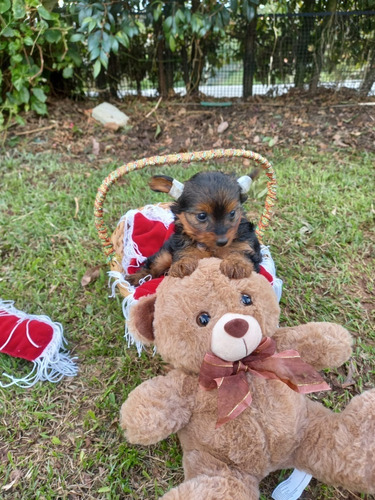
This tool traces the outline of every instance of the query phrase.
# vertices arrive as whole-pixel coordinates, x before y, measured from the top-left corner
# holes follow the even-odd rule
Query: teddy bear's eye
[[[203,312],[199,314],[196,319],[198,325],[202,327],[206,327],[209,322],[211,318],[211,317],[207,312]]]
[[[252,304],[253,302],[250,296],[246,294],[242,294],[241,299],[242,303],[246,306],[248,306]]]

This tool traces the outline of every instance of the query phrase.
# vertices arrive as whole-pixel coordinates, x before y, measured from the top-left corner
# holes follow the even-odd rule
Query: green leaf
[[[26,36],[23,41],[24,43],[24,45],[29,46],[33,46],[34,42],[34,41],[30,36]]]
[[[74,72],[72,67],[66,67],[65,69],[64,67],[63,74],[63,78],[65,78],[67,79],[72,77],[73,76],[73,72]]]
[[[107,493],[108,491],[108,494],[111,490],[111,488],[109,487],[103,487],[99,488],[98,492],[101,493]]]
[[[120,44],[127,48],[129,47],[129,37],[124,33],[120,31],[116,34],[116,38]]]
[[[29,102],[30,98],[30,94],[28,89],[24,86],[22,86],[19,92],[19,95],[21,102],[25,103],[25,104]]]
[[[91,19],[90,23],[89,21],[88,32],[90,33],[97,25],[97,21],[95,19]]]
[[[85,37],[84,36],[83,34],[75,33],[70,38],[70,42],[74,43],[75,42],[79,42],[83,41]]]
[[[32,90],[33,94],[36,98],[36,99],[42,103],[45,103],[47,99],[47,97],[43,90],[39,88],[33,88]]]
[[[162,4],[160,3],[159,2],[157,6],[153,11],[153,17],[155,22],[157,22],[161,15],[162,11]]]
[[[26,122],[25,121],[20,115],[16,115],[15,118],[16,122],[21,126],[25,126]]]
[[[116,54],[118,53],[119,48],[119,44],[115,37],[111,36],[112,47],[112,51]]]
[[[94,78],[96,78],[99,74],[101,70],[101,63],[100,59],[97,59],[94,65],[93,74]]]
[[[61,31],[52,29],[48,29],[45,33],[46,40],[50,43],[56,43],[61,40],[62,34],[61,36]]]
[[[8,26],[4,28],[0,34],[5,37],[9,38],[14,36],[16,32],[11,28]]]
[[[236,13],[238,8],[238,0],[230,0],[230,7],[232,11],[232,12]]]
[[[2,14],[9,10],[11,5],[11,4],[10,0],[0,0],[0,14]]]
[[[101,49],[100,56],[100,61],[102,65],[106,69],[108,69],[108,57],[106,53],[102,50]]]
[[[90,53],[90,61],[96,60],[99,56],[100,52],[100,50],[98,46],[97,46],[93,48],[93,49]]]
[[[173,35],[170,35],[169,38],[169,45],[172,52],[174,52],[176,49],[176,43],[175,39]]]
[[[252,21],[252,20],[255,16],[256,11],[253,5],[251,5],[250,0],[244,0],[243,5],[242,12],[247,21]]]
[[[53,20],[54,17],[53,16],[46,8],[41,5],[37,7],[37,10],[41,18],[45,19],[46,20]]]
[[[61,444],[61,440],[57,437],[53,436],[51,439],[52,444],[56,445],[60,445]]]
[[[45,103],[43,103],[38,100],[34,99],[32,99],[31,108],[32,109],[38,114],[42,115],[47,114],[47,107]]]
[[[15,19],[20,19],[26,16],[26,10],[24,0],[13,0],[13,3],[12,8]]]

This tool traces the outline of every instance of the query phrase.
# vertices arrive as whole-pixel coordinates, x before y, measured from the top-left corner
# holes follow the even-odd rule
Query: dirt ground
[[[42,152],[57,152],[76,161],[108,163],[114,161],[122,163],[152,155],[202,150],[216,148],[245,148],[272,157],[272,149],[276,147],[297,148],[302,145],[310,144],[323,151],[333,148],[355,148],[359,151],[375,151],[375,97],[369,97],[360,102],[355,91],[347,89],[336,92],[322,88],[316,95],[294,90],[277,98],[256,96],[245,101],[233,99],[230,106],[220,106],[221,101],[216,101],[210,106],[201,105],[206,99],[203,95],[195,103],[178,97],[168,101],[129,97],[122,102],[111,102],[130,117],[128,128],[120,129],[106,128],[91,117],[91,111],[100,101],[49,100],[49,116],[41,117],[31,114],[25,117],[25,126],[13,125],[8,129],[6,138],[2,142],[8,155],[15,151]]]

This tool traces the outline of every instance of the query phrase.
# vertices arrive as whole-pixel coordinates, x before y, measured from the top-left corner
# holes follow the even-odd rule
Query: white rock
[[[127,115],[114,106],[109,103],[104,102],[92,109],[92,117],[96,120],[105,125],[105,124],[110,123],[114,123],[122,127],[126,126],[129,119]]]

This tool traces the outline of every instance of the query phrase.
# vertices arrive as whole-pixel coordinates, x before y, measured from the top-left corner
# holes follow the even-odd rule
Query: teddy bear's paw
[[[220,265],[220,271],[226,276],[230,279],[242,279],[250,277],[253,270],[253,266],[249,260],[245,257],[237,254],[232,254],[227,258],[222,261]]]
[[[233,477],[217,476],[210,476],[202,474],[182,483],[177,487],[167,492],[160,500],[200,500],[204,499],[209,500],[228,500],[228,498],[234,498],[237,500],[259,500],[259,491],[257,486]]]
[[[198,259],[194,257],[185,257],[173,263],[168,273],[169,276],[181,278],[185,276],[189,276],[194,272],[198,265]]]

